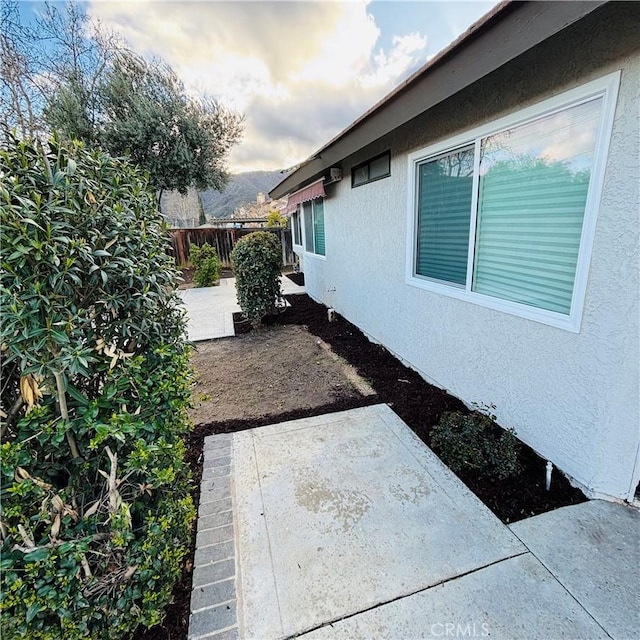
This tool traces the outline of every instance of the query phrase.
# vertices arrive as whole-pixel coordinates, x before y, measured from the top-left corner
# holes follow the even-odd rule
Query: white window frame
[[[406,284],[570,331],[579,334],[584,306],[589,268],[614,118],[621,72],[618,71],[471,130],[414,152],[408,156],[408,172],[406,266]],[[477,216],[479,147],[482,138],[499,133],[505,130],[561,111],[600,96],[604,98],[594,151],[594,159],[586,202],[570,311],[568,315],[490,296],[472,291],[471,287],[473,272]],[[476,144],[468,255],[466,286],[445,283],[415,273],[418,220],[418,189],[417,172],[419,164],[437,156],[471,144]]]
[[[303,234],[302,213],[301,208],[297,207],[295,212],[291,213],[291,227],[292,243],[295,248],[303,248],[304,244]],[[296,221],[294,216],[297,216],[298,222],[300,243],[295,242],[295,229]]]
[[[301,223],[302,239],[303,244],[301,245],[304,251],[304,255],[313,258],[326,261],[326,213],[325,198],[319,197],[300,204]],[[325,255],[319,254],[308,250],[307,247],[306,228],[304,216],[306,216],[307,211],[303,206],[308,204],[311,205],[312,221],[311,227],[314,228],[315,217],[314,208],[314,201],[321,199],[323,202],[324,223],[325,243]],[[314,240],[314,250],[315,248],[315,238]]]

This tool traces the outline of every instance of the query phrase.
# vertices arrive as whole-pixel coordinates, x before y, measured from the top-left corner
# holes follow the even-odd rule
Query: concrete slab
[[[385,404],[290,422],[234,434],[232,443],[233,493],[238,567],[238,623],[241,637],[266,639],[292,636],[411,594],[525,552],[525,547],[439,460]]]
[[[218,287],[193,288],[179,291],[187,311],[187,338],[193,342],[217,338],[234,336],[233,313],[241,310],[237,303],[234,283],[228,283],[227,279],[223,279]]]
[[[187,336],[189,341],[193,342],[234,336],[233,313],[240,311],[236,295],[235,278],[226,278],[221,280],[219,286],[185,289],[179,291],[187,311]],[[289,278],[282,276],[281,281],[283,294],[287,295],[304,293],[305,289],[292,282]]]
[[[559,581],[614,639],[630,639],[640,638],[640,601],[638,595],[640,584],[640,512],[634,508],[603,501],[596,500],[555,510],[511,525],[512,530]]]
[[[487,637],[507,640],[594,639],[610,637],[576,602],[531,554],[525,554],[492,565],[410,596],[333,623],[297,637],[306,640],[349,640],[373,638],[377,640],[388,639]]]
[[[305,287],[296,284],[286,276],[283,275],[281,279],[282,291],[284,295],[291,295],[302,294],[306,292]]]

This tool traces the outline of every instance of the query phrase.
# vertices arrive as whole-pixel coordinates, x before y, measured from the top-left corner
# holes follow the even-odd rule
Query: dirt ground
[[[196,374],[191,415],[195,425],[230,420],[244,420],[330,404],[338,400],[374,394],[371,387],[343,360],[333,353],[328,345],[301,326],[290,325],[265,327],[262,331],[232,338],[198,343],[192,359]]]

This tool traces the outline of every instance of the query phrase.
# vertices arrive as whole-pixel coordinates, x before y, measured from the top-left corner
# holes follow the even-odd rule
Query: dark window
[[[352,187],[359,186],[386,177],[390,176],[390,151],[375,157],[362,164],[357,166],[352,169]]]

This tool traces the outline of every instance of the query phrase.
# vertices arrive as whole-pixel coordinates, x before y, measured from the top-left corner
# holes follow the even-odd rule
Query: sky
[[[130,0],[126,1],[90,0],[85,5],[90,15],[121,35],[133,50],[145,56],[159,56],[172,66],[191,94],[207,94],[246,116],[242,141],[232,150],[227,164],[232,172],[285,169],[302,162],[447,45],[497,3],[492,1],[401,0],[227,1]]]

